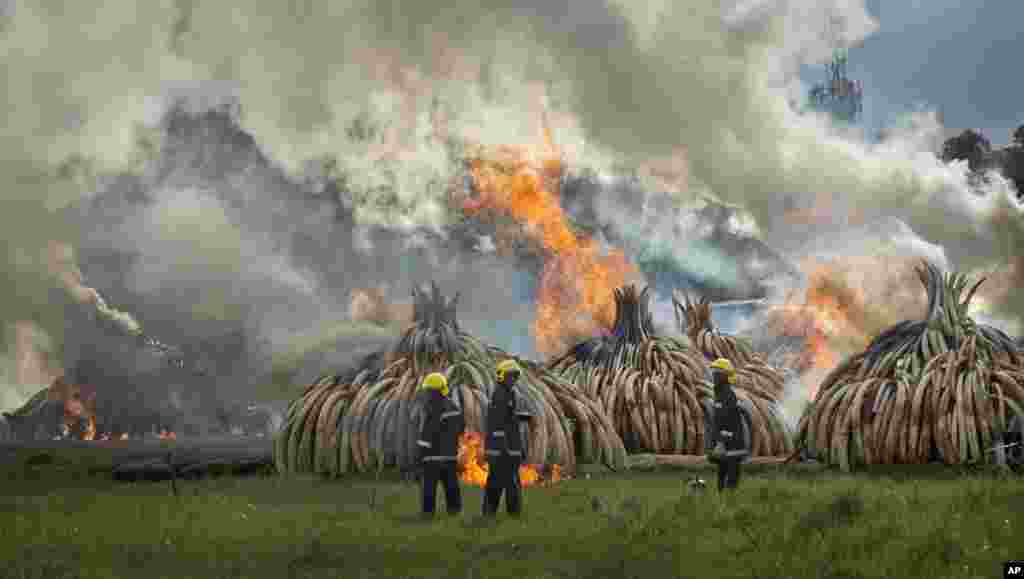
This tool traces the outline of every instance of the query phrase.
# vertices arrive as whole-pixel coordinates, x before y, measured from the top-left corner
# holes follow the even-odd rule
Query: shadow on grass
[[[801,516],[795,526],[795,535],[805,538],[812,534],[818,534],[823,537],[829,531],[853,524],[864,513],[865,507],[863,498],[856,492],[848,491],[830,500],[823,505],[816,506]]]
[[[453,517],[443,513],[438,513],[432,516],[426,516],[415,512],[413,513],[403,513],[390,517],[395,523],[403,525],[426,526],[434,525],[446,519]]]
[[[4,572],[22,571],[21,573],[8,575],[22,579],[71,579],[80,577],[80,563],[74,552],[69,552],[55,545],[26,545],[24,549],[23,561],[32,563],[31,566],[22,567],[18,566],[14,570],[9,567]]]

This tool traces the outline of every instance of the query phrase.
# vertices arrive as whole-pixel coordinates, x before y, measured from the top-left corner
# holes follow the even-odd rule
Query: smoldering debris
[[[65,433],[62,429],[64,422],[64,405],[61,401],[48,400],[44,391],[41,396],[32,397],[23,407],[15,411],[3,413],[4,429],[8,439],[17,441],[28,440],[51,440],[62,437]]]

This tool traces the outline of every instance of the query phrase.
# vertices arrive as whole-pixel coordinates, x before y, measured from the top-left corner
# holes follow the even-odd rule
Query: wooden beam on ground
[[[702,469],[712,468],[716,466],[703,455],[679,455],[657,454],[634,454],[628,456],[627,461],[629,469],[652,469],[656,467],[668,467]],[[758,456],[750,459],[743,464],[757,466],[781,466],[786,463],[788,457]]]

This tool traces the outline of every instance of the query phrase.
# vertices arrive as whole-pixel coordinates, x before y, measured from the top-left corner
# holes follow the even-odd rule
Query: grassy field
[[[23,456],[0,472],[0,577],[37,578],[106,577],[147,578],[318,577],[347,578],[661,578],[797,578],[998,578],[1003,560],[1024,556],[1024,481],[1020,476],[973,475],[926,468],[847,476],[793,472],[773,468],[750,472],[735,495],[721,497],[711,488],[700,497],[687,493],[685,473],[660,471],[571,480],[553,486],[525,489],[525,516],[488,523],[478,519],[481,490],[465,487],[466,514],[419,522],[417,488],[399,481],[364,478],[329,481],[275,476],[179,481],[176,497],[169,483],[118,484],[94,470],[103,466],[89,452],[72,455]]]

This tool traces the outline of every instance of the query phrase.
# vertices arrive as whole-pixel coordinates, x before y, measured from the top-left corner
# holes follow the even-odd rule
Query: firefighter
[[[416,442],[419,448],[422,467],[422,513],[424,517],[432,517],[435,509],[436,488],[439,481],[444,485],[447,512],[454,515],[461,512],[462,499],[457,470],[457,458],[459,439],[464,430],[465,424],[462,410],[450,400],[447,378],[442,373],[430,373],[423,379],[422,386],[426,391],[425,417],[420,437]]]
[[[520,426],[522,422],[530,420],[532,415],[521,406],[515,387],[521,375],[521,369],[513,359],[502,361],[496,368],[496,384],[492,392],[486,416],[486,437],[485,446],[489,467],[489,471],[484,496],[483,515],[494,516],[504,493],[507,512],[517,517],[521,511],[521,487],[519,477],[519,467],[524,457],[524,445]]]
[[[736,382],[736,372],[731,362],[723,357],[712,362],[711,366],[714,388],[714,400],[712,414],[712,427],[711,431],[714,447],[709,458],[718,464],[718,490],[733,489],[738,486],[740,475],[740,466],[749,454],[747,442],[749,438],[738,401],[733,389]]]

